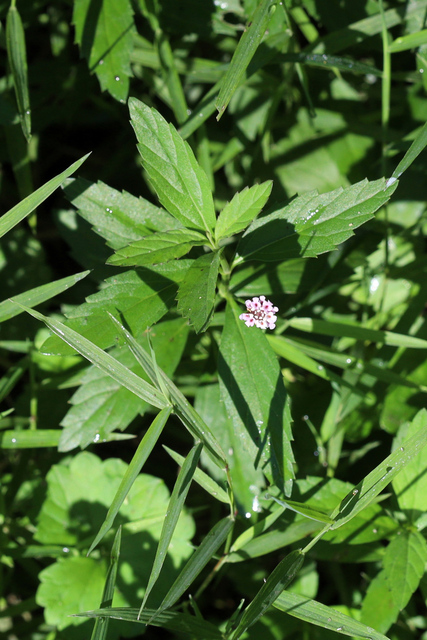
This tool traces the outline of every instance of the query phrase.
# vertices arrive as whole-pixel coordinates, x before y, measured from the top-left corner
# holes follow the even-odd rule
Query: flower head
[[[272,304],[268,299],[267,301],[264,295],[259,297],[255,297],[245,302],[247,311],[247,313],[240,314],[239,319],[243,320],[248,327],[255,326],[261,329],[274,329],[277,318],[276,313],[278,312],[278,308]]]

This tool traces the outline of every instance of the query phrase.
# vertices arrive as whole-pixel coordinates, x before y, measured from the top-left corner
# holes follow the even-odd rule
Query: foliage
[[[331,2],[323,0],[205,0],[111,0],[44,3],[14,0],[0,4],[4,69],[0,98],[4,213],[0,218],[1,321],[0,444],[2,448],[0,630],[9,638],[62,640],[157,637],[157,627],[178,638],[333,638],[338,634],[375,640],[404,640],[427,636],[426,450],[427,436],[426,223],[425,148],[427,141],[427,1]],[[269,312],[275,318],[264,331],[253,320]],[[253,323],[241,321],[248,297]]]

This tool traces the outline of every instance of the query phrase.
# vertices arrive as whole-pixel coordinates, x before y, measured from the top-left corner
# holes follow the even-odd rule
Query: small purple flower
[[[239,319],[243,320],[248,327],[256,326],[261,329],[274,329],[277,318],[276,313],[278,312],[278,308],[272,304],[269,300],[266,300],[265,296],[260,296],[245,301],[247,312],[240,315]]]

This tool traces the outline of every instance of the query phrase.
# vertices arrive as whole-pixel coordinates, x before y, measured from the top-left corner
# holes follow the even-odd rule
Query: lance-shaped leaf
[[[238,246],[238,252],[242,259],[252,259],[266,261],[277,261],[300,257],[313,257],[333,249],[353,235],[355,229],[372,218],[375,212],[387,202],[397,186],[397,181],[387,187],[387,180],[383,178],[373,182],[364,180],[344,189],[340,188],[321,195],[311,192],[298,197],[288,205],[275,211],[251,224]]]
[[[275,601],[283,590],[292,582],[302,565],[304,560],[304,554],[299,550],[295,550],[288,554],[273,571],[244,612],[236,630],[232,637],[232,640],[238,640],[244,632],[260,618]]]
[[[166,262],[184,255],[190,251],[192,247],[207,244],[207,240],[205,236],[199,232],[188,229],[180,229],[156,233],[145,237],[119,250],[112,256],[108,259],[107,264],[122,266],[142,266]]]
[[[113,601],[114,592],[117,575],[118,561],[120,553],[121,535],[121,526],[120,526],[115,536],[110,556],[110,563],[101,601],[101,608],[110,607]],[[109,618],[96,618],[95,624],[91,638],[91,640],[106,640],[109,623]]]
[[[232,235],[245,229],[260,212],[267,201],[272,189],[272,181],[268,181],[259,185],[255,185],[250,188],[246,188],[242,191],[235,194],[233,198],[224,208],[219,215],[215,229],[215,236],[217,241],[221,239]]]
[[[206,330],[211,320],[214,309],[215,295],[220,259],[220,252],[211,252],[200,257],[192,263],[180,285],[178,292],[178,310],[185,317],[189,319],[190,324],[194,326],[196,334]]]
[[[144,608],[147,600],[159,576],[165,560],[179,516],[184,507],[185,500],[192,480],[195,473],[200,455],[203,447],[203,443],[197,443],[192,449],[183,463],[170,498],[169,505],[164,521],[152,569],[150,576],[141,606],[140,613]]]
[[[324,629],[328,629],[337,633],[348,636],[364,638],[368,640],[388,640],[383,634],[364,624],[330,607],[301,595],[284,590],[274,603],[274,607],[292,616],[320,627]]]
[[[210,185],[206,174],[197,162],[189,145],[183,140],[174,127],[170,124],[155,110],[134,98],[130,98],[129,103],[131,119],[139,145],[137,145],[143,161],[143,165],[156,192],[162,205],[186,227],[211,233],[215,225],[215,213]]]
[[[90,70],[95,71],[103,91],[107,90],[114,98],[123,102],[127,99],[129,88],[129,78],[132,74],[130,66],[130,55],[132,51],[134,31],[133,12],[130,0],[105,0],[95,5],[89,0],[77,0],[74,4],[73,21],[76,33],[76,41],[79,45],[82,55],[87,59]]]
[[[28,83],[27,62],[25,36],[21,18],[14,2],[13,1],[7,13],[6,26],[6,42],[9,65],[12,73],[17,104],[20,117],[22,130],[28,143],[31,138],[31,116]]]
[[[168,404],[163,395],[157,391],[154,387],[129,370],[111,356],[83,337],[59,321],[46,317],[39,313],[26,307],[22,307],[25,311],[38,320],[45,323],[47,327],[83,356],[125,387],[147,402],[159,408],[165,408]]]
[[[70,167],[58,175],[42,186],[11,209],[0,218],[0,238],[27,216],[61,185],[62,182],[76,171],[90,154],[87,154],[77,161],[73,163]]]
[[[227,305],[225,324],[221,342],[218,369],[220,378],[221,394],[229,416],[233,421],[234,430],[240,436],[241,448],[237,455],[249,456],[254,466],[262,469],[270,481],[289,495],[294,475],[293,466],[294,461],[291,445],[291,421],[286,391],[278,361],[263,332],[255,327],[248,328],[239,318],[239,310],[232,299]]]
[[[269,22],[276,8],[276,4],[275,0],[262,0],[254,14],[253,19],[246,29],[241,38],[233,55],[231,62],[222,82],[220,92],[216,103],[216,107],[219,112],[217,120],[222,116],[233,94],[239,85],[243,76],[263,37]]]

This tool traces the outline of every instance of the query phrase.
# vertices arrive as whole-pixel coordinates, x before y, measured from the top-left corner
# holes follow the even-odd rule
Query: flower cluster
[[[278,308],[271,303],[270,301],[265,299],[265,296],[251,298],[253,299],[245,301],[247,312],[240,315],[239,318],[244,321],[248,327],[255,326],[261,329],[274,329],[277,318],[276,313],[278,312]]]

